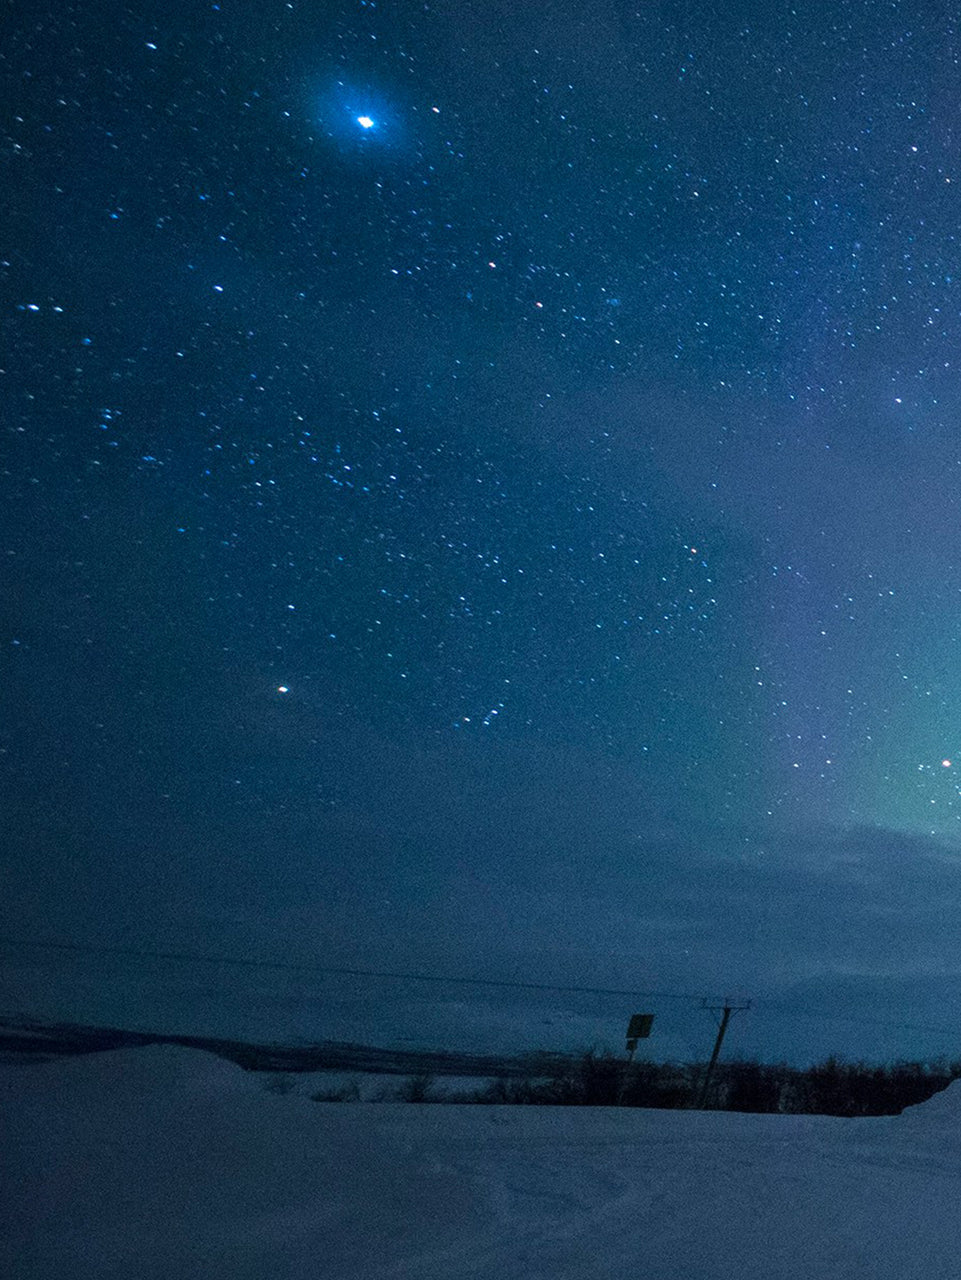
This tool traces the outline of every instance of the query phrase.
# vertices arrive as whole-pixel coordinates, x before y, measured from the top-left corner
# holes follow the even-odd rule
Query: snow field
[[[1,1194],[7,1225],[0,1239],[0,1274],[14,1280],[452,1280],[733,1280],[957,1280],[961,1270],[961,1082],[898,1118],[863,1120],[624,1109],[315,1103],[303,1095],[266,1092],[263,1079],[199,1051],[162,1046],[0,1069]]]

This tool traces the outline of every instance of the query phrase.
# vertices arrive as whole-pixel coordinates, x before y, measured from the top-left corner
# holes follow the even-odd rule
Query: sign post
[[[627,1034],[627,1048],[632,1055],[636,1048],[638,1039],[649,1038],[654,1018],[654,1014],[635,1014],[630,1018]]]
[[[630,1019],[627,1031],[626,1049],[629,1056],[622,1075],[621,1084],[618,1096],[618,1104],[622,1102],[630,1070],[639,1039],[647,1039],[650,1035],[654,1018],[654,1014],[633,1014]]]

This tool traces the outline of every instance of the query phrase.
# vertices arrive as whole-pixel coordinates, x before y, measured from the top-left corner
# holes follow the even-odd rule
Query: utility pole
[[[729,998],[725,997],[723,1005],[709,1005],[706,999],[702,1003],[702,1008],[709,1011],[721,1013],[718,1032],[711,1057],[707,1068],[698,1099],[697,1108],[702,1110],[705,1105],[712,1075],[718,1059],[728,1024],[733,1013],[747,1010],[752,1006],[750,1001],[740,1004],[732,1004]]]

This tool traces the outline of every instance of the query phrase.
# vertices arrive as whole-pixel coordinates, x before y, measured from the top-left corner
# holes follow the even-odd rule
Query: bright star
[[[279,685],[276,691],[280,694],[285,694],[289,691],[289,687],[285,685]]]
[[[357,117],[357,122],[364,130],[374,127],[374,119],[367,115],[362,115]]]

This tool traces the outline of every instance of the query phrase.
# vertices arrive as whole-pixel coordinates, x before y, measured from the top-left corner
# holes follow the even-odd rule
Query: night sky
[[[468,0],[176,0],[137,6],[91,1],[15,6],[2,39],[0,752],[5,870],[0,917],[7,938],[551,983],[758,997],[743,1042],[766,1056],[817,1045],[868,1054],[958,1051],[961,1007],[961,37],[949,6],[887,1],[817,5]],[[554,996],[513,1008],[481,989],[306,980],[286,1005],[246,974],[102,965],[8,947],[4,999],[44,1015],[240,1028],[223,1010],[266,1002],[257,1027],[367,1040],[583,1042],[615,1028],[635,1003]],[[689,1052],[683,1029],[651,1050]],[[948,1028],[923,1043],[907,1024]]]

